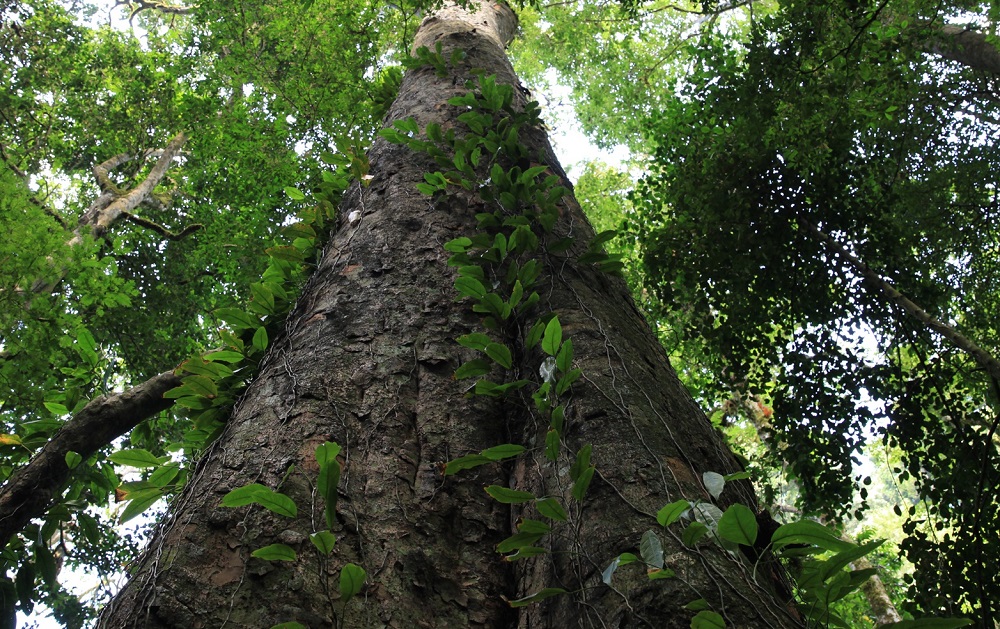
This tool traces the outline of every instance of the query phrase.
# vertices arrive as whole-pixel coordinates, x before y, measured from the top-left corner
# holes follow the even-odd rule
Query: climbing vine
[[[549,423],[542,449],[546,460],[553,466],[568,457],[572,500],[582,504],[596,469],[587,443],[574,452],[565,447],[566,399],[583,372],[573,365],[573,342],[564,336],[558,315],[544,310],[537,288],[543,268],[537,254],[566,252],[574,243],[572,237],[557,238],[553,231],[567,189],[546,164],[535,162],[518,135],[524,128],[540,124],[538,104],[530,101],[522,110],[515,109],[512,86],[496,84],[495,77],[480,74],[466,84],[468,91],[447,101],[464,111],[456,118],[466,126],[464,133],[432,123],[421,132],[415,120],[399,120],[379,134],[384,138],[430,156],[440,169],[426,174],[416,188],[427,196],[474,192],[487,210],[476,215],[478,232],[451,240],[443,246],[451,255],[447,264],[458,269],[454,288],[480,318],[484,330],[459,336],[455,341],[481,355],[460,365],[454,373],[456,380],[475,379],[469,394],[523,400],[510,394],[528,390],[534,411]],[[850,563],[878,549],[881,540],[859,545],[845,541],[827,527],[806,519],[761,532],[757,513],[738,503],[723,511],[711,502],[680,500],[662,507],[655,520],[665,529],[687,519],[680,536],[684,544],[693,550],[706,540],[714,540],[736,559],[755,565],[771,553],[797,558],[794,576],[802,615],[814,626],[848,626],[831,611],[831,605],[859,588],[875,570],[849,570]],[[509,562],[548,553],[538,542],[561,526],[572,531],[571,513],[561,499],[492,484],[484,490],[501,504],[532,504],[544,520],[519,517],[516,532],[495,547]],[[617,569],[632,563],[644,565],[650,581],[677,576],[666,564],[658,532],[650,529],[640,539],[639,554],[622,553],[603,571],[602,580],[609,586]],[[525,455],[530,448],[519,444],[503,444],[451,460],[443,467],[446,475]],[[599,233],[576,260],[613,274],[622,271],[621,257],[605,253],[602,245],[614,236],[613,230]],[[693,613],[692,628],[725,627],[724,618],[699,598],[685,607]],[[433,67],[440,76],[464,57],[455,51],[446,62],[439,45],[435,52],[421,48],[414,63]],[[718,499],[727,481],[750,477],[744,472],[725,476],[707,471],[703,480],[712,498]],[[548,587],[507,603],[518,608],[569,592],[563,588]],[[936,619],[896,622],[895,628],[966,626],[969,620]],[[520,365],[539,347],[543,356],[536,373],[524,373]]]

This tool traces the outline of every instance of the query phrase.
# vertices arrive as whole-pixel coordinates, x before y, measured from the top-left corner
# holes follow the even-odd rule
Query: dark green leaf
[[[520,491],[496,485],[485,486],[485,491],[492,497],[499,502],[506,504],[518,504],[535,500],[535,496],[528,492]]]
[[[155,467],[160,465],[161,461],[146,450],[142,449],[129,449],[112,453],[108,457],[109,460],[120,465],[138,468],[142,468]]]
[[[691,629],[725,629],[726,625],[721,615],[715,612],[707,610],[702,610],[691,620]]]
[[[746,506],[739,504],[733,504],[725,511],[718,524],[717,533],[722,538],[742,545],[751,546],[755,543],[758,532],[758,526],[755,514]]]
[[[542,516],[557,521],[566,521],[568,516],[565,510],[558,500],[554,498],[544,498],[542,499],[537,499],[535,504],[537,509]]]
[[[359,566],[353,563],[348,563],[342,568],[340,576],[340,584],[339,588],[342,603],[345,603],[362,590],[365,581],[367,577],[366,571]]]
[[[596,469],[593,465],[584,469],[574,483],[572,490],[572,496],[578,501],[582,501],[588,489],[595,471]]]
[[[335,535],[329,531],[320,531],[311,535],[310,536],[310,540],[317,549],[322,555],[329,555],[334,550],[336,539]]]
[[[566,593],[567,591],[561,588],[545,588],[534,594],[519,599],[507,601],[510,606],[514,608],[523,607],[544,600],[548,598]]]
[[[277,543],[263,547],[252,552],[251,556],[269,561],[295,561],[297,557],[296,552],[290,547],[284,544]]]
[[[660,509],[657,514],[657,520],[661,526],[665,527],[677,521],[691,506],[688,501],[682,499],[669,504]]]
[[[562,343],[562,329],[558,317],[554,316],[548,323],[545,328],[544,334],[542,338],[542,348],[545,353],[551,356],[556,356]]]

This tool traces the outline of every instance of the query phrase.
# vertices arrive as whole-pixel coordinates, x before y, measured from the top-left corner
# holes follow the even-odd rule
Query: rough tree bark
[[[545,538],[552,554],[508,564],[493,551],[522,512],[491,500],[481,488],[494,483],[549,496],[567,496],[565,473],[553,473],[539,451],[508,465],[494,464],[445,478],[441,468],[448,460],[503,443],[537,444],[546,427],[534,423],[522,401],[465,396],[468,385],[452,378],[456,367],[473,356],[453,339],[483,327],[467,304],[457,300],[443,242],[475,232],[475,214],[485,210],[473,196],[422,196],[414,187],[435,164],[405,147],[377,141],[370,152],[372,182],[349,190],[337,232],[255,381],[130,575],[130,582],[104,612],[100,627],[267,627],[292,620],[308,627],[523,627],[630,626],[689,627],[692,614],[681,606],[703,597],[735,627],[791,627],[799,624],[765,577],[712,544],[686,549],[675,532],[659,529],[668,565],[679,577],[651,582],[637,565],[620,569],[611,588],[601,584],[601,572],[619,553],[636,550],[643,531],[657,528],[655,512],[679,497],[708,500],[701,473],[737,471],[737,463],[679,381],[621,281],[573,259],[594,233],[574,201],[567,201],[556,232],[575,235],[579,248],[543,257],[549,279],[541,291],[545,308],[558,313],[585,376],[574,388],[564,436],[572,450],[591,442],[597,472],[583,508],[574,510],[571,531]],[[507,6],[478,0],[468,12],[451,6],[425,19],[416,45],[442,44],[446,58],[455,46],[467,52],[465,64],[442,79],[429,67],[408,72],[386,121],[414,117],[421,128],[431,122],[460,129],[447,98],[464,93],[475,68],[497,76],[497,83],[518,84],[504,51],[517,22]],[[316,558],[307,536],[323,527],[322,507],[315,496],[315,447],[327,440],[343,445],[336,550],[329,561]],[[221,508],[219,499],[233,489],[255,481],[289,494],[300,507],[296,519],[284,518],[257,507]],[[366,589],[346,605],[338,600],[336,576],[347,561],[359,564],[369,572]],[[253,550],[279,541],[299,552],[297,562],[269,562],[249,557]],[[532,155],[561,174],[542,130],[521,134]],[[504,603],[548,586],[577,591],[517,610]],[[756,507],[749,485],[737,481],[728,485],[719,506],[739,501]],[[523,351],[522,374],[537,374],[542,356]]]

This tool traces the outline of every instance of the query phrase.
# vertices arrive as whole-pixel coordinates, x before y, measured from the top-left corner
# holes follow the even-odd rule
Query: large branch
[[[926,51],[944,58],[964,65],[974,70],[996,74],[1000,74],[1000,50],[988,40],[986,34],[960,26],[947,24],[936,27],[936,33],[932,35],[923,47]]]
[[[995,380],[1000,381],[1000,362],[987,351],[949,325],[932,316],[882,278],[866,264],[847,250],[842,244],[807,220],[799,218],[802,229],[812,234],[822,241],[830,250],[843,257],[867,283],[881,293],[883,298],[898,305],[927,327],[947,339],[956,347],[970,355],[979,366]]]
[[[96,238],[103,236],[114,223],[125,213],[130,212],[143,202],[164,177],[174,158],[179,154],[180,150],[187,138],[184,132],[175,135],[161,153],[157,162],[143,181],[129,192],[111,200],[106,200],[107,190],[101,196],[82,217],[73,238],[68,243],[71,247],[82,241],[85,233],[89,229],[90,235]],[[94,168],[96,177],[104,190],[109,182],[107,179],[108,161]],[[128,160],[128,156],[118,156],[111,159],[112,167]]]
[[[120,394],[95,398],[55,433],[51,440],[23,467],[18,469],[0,488],[0,549],[33,518],[42,516],[71,474],[65,460],[67,453],[75,452],[85,459],[134,427],[143,420],[170,407],[174,401],[163,397],[164,392],[181,385],[181,378],[172,372],[164,372]]]

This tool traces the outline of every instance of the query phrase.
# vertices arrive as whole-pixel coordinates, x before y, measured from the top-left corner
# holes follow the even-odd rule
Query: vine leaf
[[[640,544],[640,555],[644,563],[656,569],[662,569],[664,565],[663,552],[662,544],[656,533],[651,530],[647,530],[642,536]]]
[[[296,552],[290,547],[284,544],[277,543],[263,547],[252,552],[251,556],[269,561],[295,561],[297,557]]]
[[[345,603],[350,600],[353,596],[360,592],[367,576],[366,571],[361,567],[353,563],[347,563],[341,571],[339,588],[342,601]]]
[[[700,612],[691,620],[691,629],[725,629],[726,625],[721,615],[713,611],[705,610]]]
[[[556,356],[562,343],[562,331],[558,316],[554,316],[546,326],[542,340],[542,348],[545,353],[551,356]]]
[[[803,520],[780,526],[772,536],[771,542],[774,549],[779,549],[789,544],[806,544],[837,552],[847,551],[853,549],[855,545],[840,539],[829,529],[819,523],[809,520]]]
[[[520,491],[496,485],[491,485],[484,488],[489,495],[499,502],[506,504],[518,504],[528,502],[536,499],[534,495],[528,492]]]
[[[513,608],[523,607],[555,596],[567,593],[567,590],[560,588],[545,588],[531,595],[519,599],[511,600],[505,599],[509,606]]]
[[[336,538],[332,532],[328,531],[321,531],[310,535],[310,540],[322,555],[329,555],[334,549]]]
[[[657,514],[657,520],[661,526],[666,527],[680,519],[685,512],[689,510],[691,506],[688,501],[682,499],[669,504],[660,509]]]
[[[753,546],[758,534],[758,525],[755,514],[746,506],[739,504],[734,504],[727,509],[718,521],[717,534],[724,539],[747,546]]]

